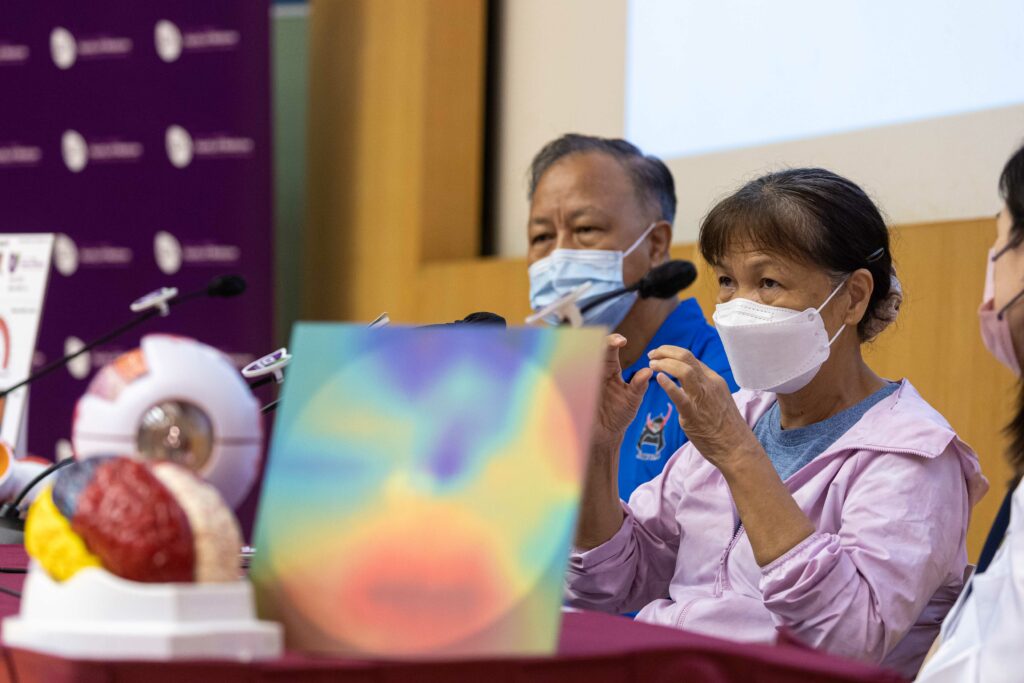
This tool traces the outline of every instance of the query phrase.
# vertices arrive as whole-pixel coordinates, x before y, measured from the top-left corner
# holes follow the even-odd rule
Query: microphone
[[[242,374],[249,382],[248,386],[252,391],[272,382],[282,384],[284,380],[283,369],[291,362],[292,358],[286,347],[281,348],[251,363],[241,370]],[[368,325],[368,329],[379,329],[390,325],[390,318],[388,313],[384,312]],[[280,397],[261,407],[260,413],[265,415],[275,411],[280,403]],[[495,314],[471,314],[468,318],[475,315],[487,315],[491,316]]]
[[[34,499],[35,487],[50,475],[60,469],[75,462],[72,457],[56,463],[49,463],[30,456],[22,459],[15,459],[9,446],[0,441],[0,452],[3,452],[7,463],[0,474],[0,499],[14,499],[0,505],[0,543],[24,543],[24,521],[21,516],[21,503],[30,497]]]
[[[640,298],[668,298],[674,296],[691,285],[697,279],[697,270],[693,263],[685,260],[670,260],[652,269],[635,284],[606,293],[593,299],[580,307],[580,314],[584,313],[605,302],[636,290]]]
[[[208,296],[222,298],[229,298],[237,296],[245,292],[247,288],[247,282],[242,276],[235,274],[216,276],[209,284],[206,291]]]
[[[128,322],[101,336],[87,343],[77,351],[49,363],[19,382],[0,391],[0,399],[19,389],[32,383],[58,369],[84,353],[121,335],[135,327],[155,317],[168,314],[170,308],[195,298],[207,296],[215,298],[228,298],[240,295],[246,288],[246,281],[240,275],[222,275],[214,278],[205,287],[179,295],[175,288],[163,288],[150,293],[133,302],[131,309],[139,314]]]
[[[443,323],[420,326],[419,329],[435,329],[451,327],[460,327],[470,325],[484,325],[499,326],[503,329],[507,327],[507,321],[501,316],[491,312],[474,312],[459,320],[447,323]],[[369,329],[376,329],[391,323],[388,316],[385,312],[369,325]],[[280,403],[280,399],[275,399],[261,408],[261,415],[276,411]],[[249,384],[250,388],[255,388],[271,382],[272,378],[262,377]],[[266,364],[267,359],[274,355],[271,355],[253,363],[252,367],[262,363]],[[286,349],[280,349],[276,354],[287,353]],[[275,365],[275,369],[280,370],[281,366]],[[247,375],[253,378],[257,375]],[[288,360],[292,357],[287,355]]]
[[[242,369],[241,373],[246,380],[252,380],[247,384],[251,390],[273,382],[280,384],[284,381],[283,371],[293,358],[285,346],[250,363]]]
[[[234,274],[215,276],[205,288],[182,295],[171,301],[171,305],[179,304],[187,300],[201,296],[208,296],[212,298],[229,298],[237,296],[245,292],[247,287],[247,282],[242,276]]]
[[[452,327],[458,327],[470,325],[486,325],[499,326],[503,329],[507,327],[507,321],[501,316],[491,312],[474,312],[459,320],[447,323],[443,323],[420,326],[420,329],[434,329]],[[375,329],[389,324],[390,320],[385,312],[369,325],[369,329]],[[280,403],[279,398],[261,407],[261,414],[266,414],[276,411]],[[250,388],[256,388],[270,382],[274,379],[263,377],[249,384]],[[265,361],[269,356],[251,365],[255,365]],[[280,349],[277,353],[283,352],[287,355],[286,349]],[[288,355],[288,361],[292,357]]]
[[[505,318],[497,314],[490,312],[475,312],[468,315],[463,319],[447,323],[441,323],[421,326],[421,329],[430,329],[450,327],[458,327],[470,325],[490,325],[499,326],[504,329],[508,326]]]

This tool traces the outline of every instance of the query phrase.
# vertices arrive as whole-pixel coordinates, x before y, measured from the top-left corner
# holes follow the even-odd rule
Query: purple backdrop
[[[41,330],[37,365],[64,354],[68,338],[90,339],[128,319],[130,301],[159,286],[200,287],[216,274],[238,272],[247,278],[250,290],[240,299],[196,301],[93,353],[89,365],[55,374],[32,387],[28,443],[33,453],[52,458],[60,439],[68,439],[74,403],[97,368],[121,352],[136,346],[141,334],[161,330],[195,337],[228,352],[239,364],[269,351],[272,340],[272,243],[268,3],[260,0],[48,0],[0,3],[0,232],[61,232]]]

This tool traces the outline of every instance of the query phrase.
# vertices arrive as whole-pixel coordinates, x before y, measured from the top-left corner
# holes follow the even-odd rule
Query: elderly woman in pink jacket
[[[876,206],[856,184],[824,169],[791,169],[755,179],[713,208],[702,224],[698,246],[719,279],[719,302],[713,317],[741,391],[731,396],[725,382],[684,349],[667,346],[650,352],[650,367],[623,383],[614,352],[608,355],[606,380],[567,585],[569,603],[577,607],[622,613],[640,610],[637,619],[744,641],[773,641],[781,629],[805,643],[839,655],[889,665],[912,677],[963,584],[967,562],[965,541],[971,508],[987,489],[974,453],[906,380],[895,382],[878,377],[863,360],[860,347],[895,319],[902,295],[892,267],[888,230]],[[627,505],[620,502],[616,482],[618,446],[652,373],[672,399],[690,442],[673,455],[661,475],[636,490]],[[612,352],[626,342],[621,336],[611,335]]]

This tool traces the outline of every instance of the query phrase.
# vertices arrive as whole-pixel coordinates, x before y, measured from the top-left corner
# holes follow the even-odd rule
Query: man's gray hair
[[[622,163],[629,173],[638,197],[644,203],[651,202],[659,207],[662,219],[672,223],[675,215],[677,202],[673,178],[667,166],[657,157],[644,154],[639,148],[625,140],[599,137],[570,133],[548,143],[540,150],[531,163],[528,199],[532,200],[541,177],[551,166],[564,157],[577,153],[600,152],[609,155]]]

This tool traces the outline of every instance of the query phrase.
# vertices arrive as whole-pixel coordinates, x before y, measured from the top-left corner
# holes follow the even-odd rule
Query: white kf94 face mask
[[[801,312],[791,309],[771,306],[740,298],[717,305],[713,318],[728,358],[736,382],[741,388],[785,394],[793,393],[805,387],[815,376],[829,355],[831,345],[845,328],[845,323],[830,340],[820,313],[845,283],[844,279],[817,309],[811,308]]]

